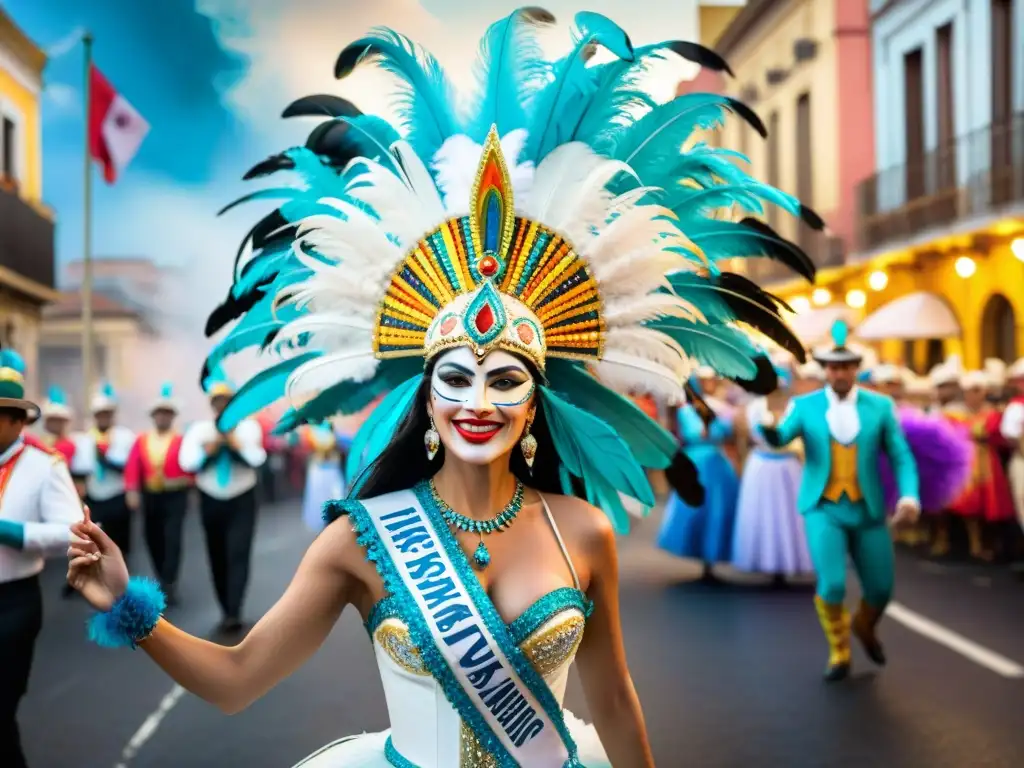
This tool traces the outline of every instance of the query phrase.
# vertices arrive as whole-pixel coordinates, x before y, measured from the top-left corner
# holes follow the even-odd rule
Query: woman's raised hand
[[[130,576],[122,552],[105,532],[91,520],[89,511],[86,506],[84,520],[71,526],[72,539],[68,551],[69,564],[66,581],[82,595],[91,606],[100,611],[108,611],[125,590]]]

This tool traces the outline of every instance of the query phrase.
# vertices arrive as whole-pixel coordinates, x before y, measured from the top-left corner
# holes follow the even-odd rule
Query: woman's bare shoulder
[[[602,549],[609,540],[614,540],[614,530],[608,517],[602,510],[583,499],[573,496],[553,494],[543,494],[548,504],[559,530],[568,543],[575,544],[577,548],[589,551]]]

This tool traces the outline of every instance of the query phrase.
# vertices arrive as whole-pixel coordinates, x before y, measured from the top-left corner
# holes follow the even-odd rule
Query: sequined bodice
[[[366,626],[372,637],[388,704],[394,744],[402,755],[416,765],[425,767],[457,765],[461,768],[490,768],[498,764],[479,744],[471,731],[463,725],[424,663],[405,624],[400,620],[390,597],[375,605]],[[508,626],[513,641],[549,686],[559,702],[563,700],[569,669],[582,639],[590,604],[583,593],[574,588],[561,588],[544,596]]]

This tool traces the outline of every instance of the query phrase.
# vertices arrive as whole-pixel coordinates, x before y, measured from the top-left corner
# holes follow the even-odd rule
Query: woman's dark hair
[[[361,473],[362,485],[351,498],[370,498],[392,492],[409,489],[422,480],[432,477],[444,463],[445,451],[443,443],[432,461],[428,459],[424,446],[424,435],[430,425],[426,406],[429,395],[435,360],[427,364],[412,407],[399,427],[392,441],[376,460]],[[556,494],[562,493],[559,471],[560,462],[547,423],[542,401],[535,395],[536,413],[530,431],[537,441],[536,458],[531,473],[517,445],[510,454],[510,470],[525,485],[543,493]],[[529,360],[517,358],[527,367],[538,387],[544,383],[544,377]]]

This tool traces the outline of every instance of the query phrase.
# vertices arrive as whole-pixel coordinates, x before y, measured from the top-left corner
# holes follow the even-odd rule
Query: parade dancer
[[[192,478],[182,467],[180,458],[182,435],[174,427],[179,408],[171,384],[165,384],[150,410],[154,428],[138,436],[132,448],[125,469],[126,500],[131,510],[142,509],[144,536],[154,570],[170,605],[178,604],[177,583],[181,564],[183,530]]]
[[[743,469],[738,497],[732,563],[738,570],[773,575],[776,585],[784,585],[787,577],[812,573],[813,567],[808,549],[804,520],[799,512],[798,497],[802,477],[803,447],[797,439],[787,449],[767,446],[759,427],[778,424],[790,400],[789,393],[792,383],[792,373],[778,367],[780,386],[775,393],[752,401],[745,410],[746,432],[753,445]]]
[[[235,633],[242,629],[241,612],[249,575],[252,544],[256,525],[258,472],[267,458],[263,445],[263,431],[255,418],[245,419],[229,430],[220,430],[216,421],[236,391],[231,383],[218,369],[206,380],[205,387],[215,419],[193,423],[186,432],[181,451],[183,468],[194,474],[200,497],[200,509],[205,536],[210,570],[217,598],[223,614],[218,632]]]
[[[1007,381],[1014,394],[1003,413],[1000,428],[1003,438],[1012,443],[1016,449],[1008,467],[1008,474],[1013,496],[1014,504],[1020,525],[1024,530],[1024,358],[1020,358],[1007,370]]]
[[[296,148],[260,167],[298,169],[305,181],[282,209],[296,226],[268,228],[212,321],[240,311],[245,317],[207,359],[209,371],[252,338],[266,367],[243,385],[205,433],[227,434],[279,397],[290,398],[280,429],[356,411],[387,391],[351,446],[356,481],[348,499],[330,507],[331,522],[313,543],[285,595],[235,648],[192,638],[160,617],[160,593],[128,574],[115,546],[95,525],[77,525],[69,579],[98,610],[93,634],[105,644],[141,647],[184,688],[234,713],[298,668],[323,643],[348,604],[358,608],[369,629],[392,720],[391,730],[339,740],[301,762],[303,768],[486,765],[556,768],[653,767],[641,709],[627,666],[619,621],[616,533],[629,527],[620,493],[651,507],[655,502],[644,468],[665,469],[676,462],[677,442],[620,392],[652,392],[679,403],[693,362],[710,364],[763,395],[775,385],[775,372],[744,330],[748,322],[799,350],[773,299],[748,279],[725,270],[729,257],[759,254],[810,269],[800,253],[762,224],[727,220],[723,212],[766,199],[821,225],[791,197],[757,182],[733,164],[733,153],[692,142],[722,108],[748,114],[725,96],[686,94],[661,107],[636,88],[645,65],[682,51],[725,67],[712,52],[692,44],[668,43],[634,49],[625,32],[603,15],[580,13],[576,51],[553,63],[544,60],[535,28],[554,20],[543,10],[527,7],[492,25],[485,38],[481,101],[456,117],[440,65],[402,36],[380,29],[341,52],[339,75],[376,60],[408,80],[407,142],[391,125],[332,97],[318,97],[316,109],[347,115],[330,147]],[[595,730],[562,710],[567,680],[576,655]],[[597,43],[617,57],[609,65],[585,66]],[[277,322],[271,338],[250,333],[253,324]]]
[[[862,355],[847,346],[848,328],[839,320],[832,328],[834,348],[814,354],[825,368],[828,384],[824,390],[795,398],[779,426],[761,428],[767,443],[780,448],[800,437],[803,441],[806,459],[799,497],[800,511],[805,517],[810,553],[817,576],[816,609],[831,650],[824,678],[833,682],[847,678],[851,667],[850,630],[858,638],[870,659],[881,666],[887,661],[875,629],[892,595],[894,579],[893,543],[886,522],[886,505],[878,474],[878,454],[885,452],[892,464],[901,494],[893,523],[915,522],[920,512],[917,472],[914,459],[898,422],[895,405],[889,397],[854,386]],[[851,558],[861,584],[863,597],[851,623],[845,605],[847,556]]]
[[[308,454],[306,480],[303,494],[302,513],[303,520],[310,529],[319,532],[324,526],[323,509],[326,502],[343,498],[345,493],[345,483],[343,471],[342,440],[330,422],[308,425],[298,432],[298,436],[303,448]]]
[[[963,517],[968,537],[971,558],[989,562],[994,559],[994,553],[985,543],[986,528],[991,525],[1013,520],[1015,513],[1010,487],[997,451],[997,446],[1002,443],[1000,428],[1002,414],[987,402],[989,377],[982,371],[970,371],[961,378],[960,385],[964,397],[965,416],[960,423],[973,442],[971,468],[965,487],[949,507],[952,512]]]
[[[109,383],[103,385],[93,398],[91,405],[94,426],[86,433],[77,437],[71,467],[72,476],[85,478],[85,497],[92,519],[103,527],[126,556],[130,553],[132,536],[132,512],[127,503],[124,471],[137,436],[129,429],[114,423],[118,404],[116,393]]]
[[[20,700],[26,692],[33,660],[35,642],[42,625],[43,611],[39,577],[46,556],[64,555],[69,543],[69,525],[83,519],[82,507],[63,457],[26,443],[23,437],[25,427],[38,418],[41,409],[24,398],[24,361],[12,350],[3,348],[0,352],[0,764],[7,768],[25,768],[27,764],[22,749],[16,715]]]
[[[25,438],[28,443],[44,449],[57,452],[70,465],[73,460],[76,446],[69,433],[73,413],[67,402],[66,395],[60,387],[51,386],[41,409],[42,415],[41,431],[34,435],[26,433]],[[84,484],[80,484],[80,491],[84,493]]]
[[[715,579],[713,568],[716,563],[728,563],[731,559],[739,486],[739,478],[733,465],[723,449],[725,443],[734,439],[733,408],[711,395],[718,380],[713,369],[702,367],[697,374],[697,386],[702,390],[704,399],[714,413],[714,419],[706,424],[694,404],[688,403],[677,410],[677,428],[682,450],[695,466],[705,490],[703,502],[692,506],[673,491],[666,506],[663,522],[657,538],[658,546],[675,556],[700,560],[702,564],[702,579],[709,582]]]

